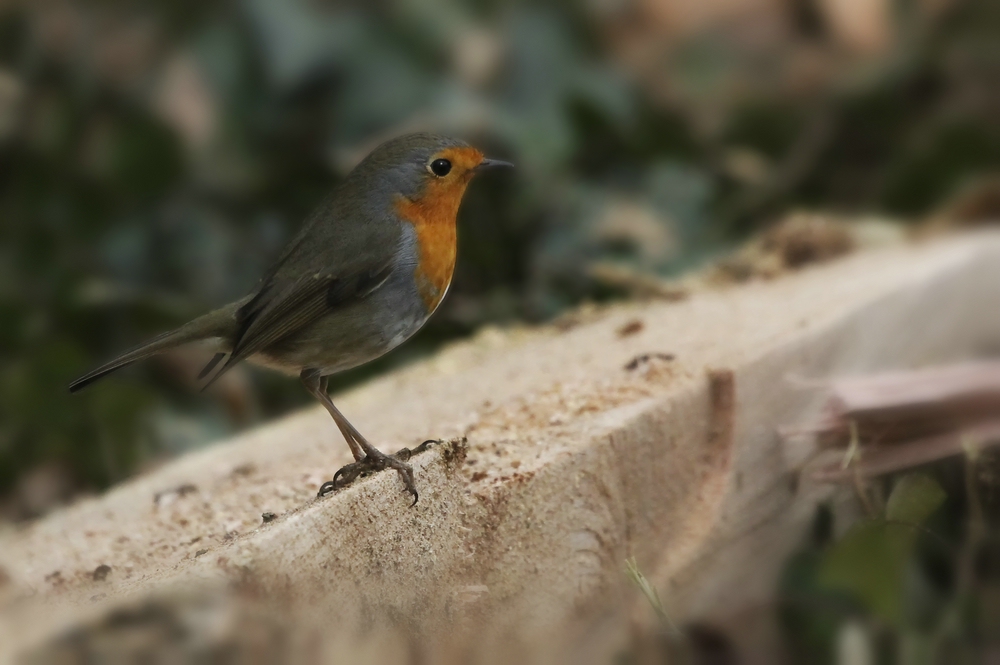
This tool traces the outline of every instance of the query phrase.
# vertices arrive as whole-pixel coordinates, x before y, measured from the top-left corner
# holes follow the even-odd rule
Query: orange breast
[[[396,205],[397,211],[403,220],[413,225],[418,243],[418,262],[414,274],[420,294],[429,312],[438,306],[451,281],[455,267],[457,251],[457,214],[461,196],[460,192],[457,196],[434,196],[426,195],[418,201],[401,198]]]
[[[482,154],[473,148],[456,148],[440,153],[455,164],[457,170],[455,177],[429,181],[420,198],[413,200],[401,197],[396,201],[396,210],[402,219],[413,226],[416,234],[419,254],[414,276],[421,296],[429,312],[433,311],[444,296],[453,276],[457,252],[457,214],[463,195],[472,176],[472,168],[482,162]]]

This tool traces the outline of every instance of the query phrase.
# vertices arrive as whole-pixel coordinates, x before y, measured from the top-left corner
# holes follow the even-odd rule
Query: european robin
[[[352,451],[355,462],[342,468],[320,489],[320,495],[352,481],[361,473],[396,468],[415,503],[418,497],[407,448],[391,456],[376,449],[340,412],[327,394],[328,377],[382,356],[418,331],[440,304],[452,280],[456,259],[456,223],[460,202],[472,177],[481,171],[512,164],[489,158],[463,141],[422,133],[395,138],[379,146],[354,168],[310,218],[249,295],[135,347],[71,383],[70,391],[74,393],[110,372],[179,345],[202,340],[214,340],[218,351],[198,376],[207,386],[243,359],[300,376],[303,385],[326,407]]]

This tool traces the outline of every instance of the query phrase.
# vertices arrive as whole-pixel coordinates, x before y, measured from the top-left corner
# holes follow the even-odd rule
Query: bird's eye
[[[430,169],[433,174],[438,177],[444,177],[451,171],[452,165],[450,161],[446,159],[440,158],[434,160],[430,165]]]

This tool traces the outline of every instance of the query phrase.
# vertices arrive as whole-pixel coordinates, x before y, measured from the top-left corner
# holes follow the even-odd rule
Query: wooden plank
[[[346,449],[322,410],[312,409],[180,460],[0,538],[0,565],[9,580],[0,590],[0,658],[46,643],[69,626],[92,625],[58,648],[78,650],[117,629],[107,622],[90,624],[110,608],[159,594],[167,610],[142,616],[184,617],[205,606],[216,607],[236,644],[343,662],[606,662],[627,643],[634,624],[653,621],[652,612],[622,574],[626,558],[634,556],[676,622],[702,618],[723,622],[769,600],[784,556],[798,541],[825,487],[797,477],[814,446],[778,436],[778,425],[808,422],[821,412],[824,394],[800,388],[801,379],[813,380],[969,358],[1000,346],[1000,235],[981,235],[857,254],[774,281],[695,295],[679,303],[618,304],[567,330],[487,331],[426,361],[341,396],[337,403],[360,429],[391,451],[435,436],[459,439],[414,459],[421,501],[411,510],[395,475],[381,473],[322,501],[312,500],[318,485],[346,460]],[[111,567],[101,581],[93,573],[101,565]],[[239,626],[253,628],[243,643]],[[262,525],[265,510],[278,518]]]

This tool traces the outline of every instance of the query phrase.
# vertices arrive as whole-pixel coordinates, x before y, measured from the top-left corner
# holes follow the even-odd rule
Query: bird
[[[341,468],[320,488],[319,497],[350,483],[359,476],[391,468],[398,472],[415,505],[419,496],[408,459],[428,445],[387,455],[370,443],[337,408],[328,394],[328,377],[376,359],[404,342],[422,327],[444,299],[453,278],[457,254],[457,218],[460,204],[472,178],[483,171],[514,166],[508,162],[490,158],[464,141],[428,133],[413,133],[385,141],[368,154],[306,219],[301,228],[248,295],[142,343],[73,381],[68,388],[74,393],[120,368],[188,343],[210,341],[217,351],[198,376],[206,388],[237,364],[246,361],[294,375],[327,410],[349,446],[355,461]]]

